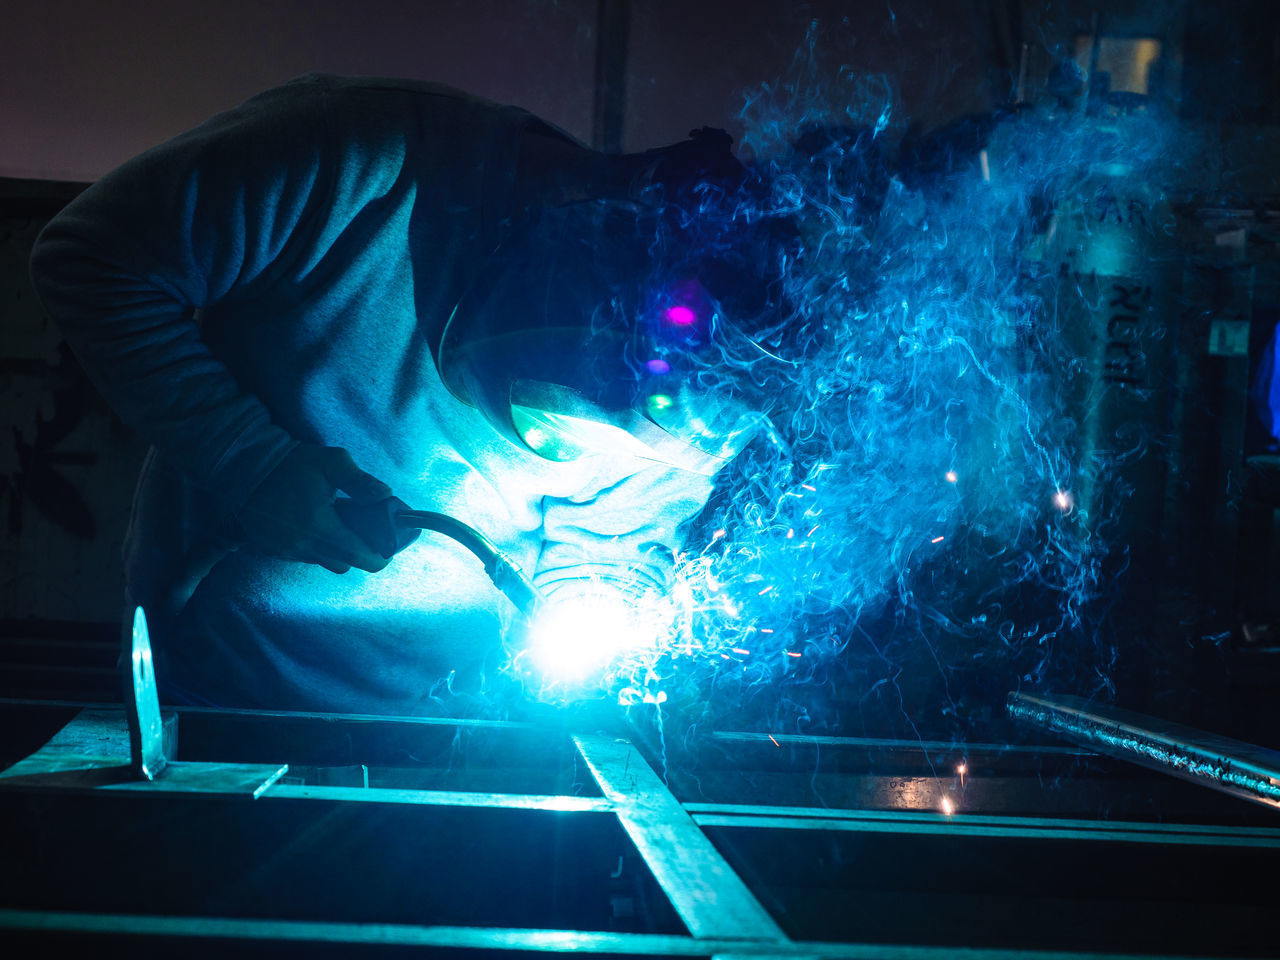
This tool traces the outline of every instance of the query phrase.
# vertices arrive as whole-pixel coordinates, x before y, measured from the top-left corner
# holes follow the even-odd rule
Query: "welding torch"
[[[455,518],[438,512],[414,510],[398,498],[391,497],[367,505],[345,498],[338,499],[334,506],[343,522],[354,531],[374,550],[387,559],[415,541],[423,530],[440,533],[458,542],[480,560],[487,575],[497,589],[512,602],[525,618],[532,620],[543,599],[542,594],[517,564],[477,530]]]

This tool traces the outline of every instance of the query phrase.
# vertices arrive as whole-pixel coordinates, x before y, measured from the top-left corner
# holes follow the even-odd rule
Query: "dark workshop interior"
[[[0,9],[0,940],[10,956],[468,956],[992,958],[1280,956],[1272,873],[1280,864],[1280,5],[1272,0],[371,0],[49,1]],[[311,484],[344,552],[290,532]]]

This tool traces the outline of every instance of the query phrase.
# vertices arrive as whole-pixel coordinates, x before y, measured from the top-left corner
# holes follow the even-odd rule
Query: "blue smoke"
[[[725,347],[706,364],[704,381],[729,394],[750,391],[770,397],[770,425],[727,471],[678,564],[680,629],[659,655],[620,672],[624,703],[662,693],[694,709],[741,708],[743,695],[754,697],[772,729],[837,724],[827,693],[861,683],[863,697],[887,693],[920,668],[934,675],[941,715],[956,713],[951,680],[963,673],[998,705],[1010,684],[1057,685],[1085,695],[1109,692],[1117,649],[1101,624],[1130,550],[1119,521],[1135,490],[1125,471],[1160,441],[1155,431],[1090,416],[1116,390],[1139,411],[1151,390],[1145,380],[1113,384],[1111,355],[1093,357],[1079,326],[1105,308],[1110,289],[1144,268],[1160,235],[1160,186],[1170,134],[1163,119],[1146,109],[1082,109],[1079,104],[968,117],[924,138],[908,130],[887,80],[825,71],[811,43],[784,78],[746,97],[744,148],[764,189],[731,195],[702,195],[702,241],[731,247],[744,230],[782,220],[795,225],[795,242],[771,247],[785,319],[750,332],[757,352]],[[1124,346],[1139,364],[1146,343]]]

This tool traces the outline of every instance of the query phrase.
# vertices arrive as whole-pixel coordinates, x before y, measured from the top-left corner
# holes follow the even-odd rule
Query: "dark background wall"
[[[525,106],[584,140],[591,140],[599,11],[597,0],[260,0],[226,0],[218,3],[148,0],[48,0],[42,3],[6,3],[0,35],[0,176],[89,182],[140,151],[263,89],[310,71],[411,77],[443,81],[492,99]],[[683,137],[690,128],[708,124],[735,128],[745,91],[778,77],[797,54],[811,21],[819,20],[830,60],[862,73],[892,73],[910,114],[927,123],[987,104],[990,92],[985,76],[992,12],[1006,4],[909,0],[778,2],[649,0],[621,5],[626,36],[624,147],[637,150]]]
[[[91,181],[141,150],[180,132],[266,88],[311,71],[437,79],[499,101],[520,103],[580,136],[588,135],[593,92],[595,2],[588,0],[526,3],[510,0],[365,0],[224,0],[217,2],[146,0],[52,0],[40,3],[6,3],[0,33],[0,176]]]

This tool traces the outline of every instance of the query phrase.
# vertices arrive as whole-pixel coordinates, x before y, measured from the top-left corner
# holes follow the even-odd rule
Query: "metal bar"
[[[941,741],[843,737],[722,731],[711,733],[710,740],[722,742],[771,742],[775,744],[794,744],[836,747],[856,747],[950,752],[960,755],[979,753],[1023,753],[1048,756],[1093,756],[1095,751],[1051,745],[1012,745],[992,743],[976,743],[970,744]]]
[[[367,788],[276,783],[262,795],[264,799],[317,800],[408,804],[428,806],[452,806],[536,810],[571,813],[613,813],[614,805],[604,798],[551,795],[502,794],[472,792],[420,790],[373,787]]]
[[[165,753],[157,685],[155,675],[148,627],[143,608],[139,606],[134,611],[131,635],[126,641],[123,660],[125,674],[124,701],[128,730],[131,765],[135,776],[149,780],[155,779],[164,769],[168,760]]]
[[[90,709],[82,710],[65,724],[32,754],[0,772],[0,778],[99,767],[114,767],[130,764],[130,741],[126,718],[121,708],[117,706],[106,710]],[[160,727],[160,738],[170,748],[176,741],[176,718],[166,712]]]
[[[192,713],[226,715],[231,717],[268,718],[385,723],[389,722],[428,726],[483,728],[510,730],[529,730],[538,729],[539,725],[527,722],[473,719],[391,715],[287,711],[175,705],[169,708],[179,713]]]
[[[459,718],[445,718],[413,716],[310,712],[191,706],[178,704],[164,704],[166,712],[221,715],[232,717],[361,722],[396,723],[431,726],[486,728],[513,730],[548,729],[544,726],[522,721],[505,721]],[[120,701],[51,700],[26,698],[0,698],[0,706],[28,706],[58,708],[100,709],[121,708]]]
[[[248,794],[255,797],[377,802],[445,806],[496,807],[567,812],[613,812],[613,805],[603,798],[537,794],[532,795],[286,784],[278,783],[288,765],[169,761],[154,780],[130,780],[130,742],[123,710],[83,710],[34,753],[0,773],[0,786],[76,791],[109,789],[162,793]],[[166,713],[168,733],[176,718]]]
[[[1099,833],[1137,831],[1159,834],[1235,837],[1253,837],[1263,841],[1280,841],[1280,828],[1255,826],[1228,826],[1217,824],[1185,824],[1161,822],[1123,821],[1100,821],[1091,819],[972,814],[958,814],[942,822],[1041,829],[1091,830]],[[932,824],[940,822],[941,814],[930,812],[832,809],[828,808],[700,803],[688,803],[683,806],[696,819],[700,816],[793,818],[838,821],[883,821]]]
[[[573,741],[607,799],[614,803],[617,817],[693,937],[753,940],[774,945],[788,941],[782,931],[629,741],[601,736],[574,736]]]
[[[0,787],[65,791],[122,790],[157,793],[193,793],[245,795],[256,798],[289,769],[283,764],[199,763],[170,762],[158,769],[152,779],[138,779],[131,759],[131,737],[124,711],[118,709],[81,711],[36,752],[0,772]],[[157,751],[174,732],[173,717],[167,714],[163,723],[157,710],[152,733]]]
[[[1071,696],[1038,697],[1011,692],[1006,706],[1011,717],[1107,754],[1223,792],[1261,803],[1273,808],[1280,808],[1280,753],[1257,746],[1125,710],[1099,705]]]
[[[41,772],[6,772],[0,776],[0,789],[32,790],[63,793],[110,792],[131,792],[157,795],[196,794],[207,796],[240,796],[256,800],[288,770],[287,765],[216,763],[192,763],[170,762],[154,780],[135,779],[129,763],[110,765],[90,764],[80,768],[58,769]]]
[[[1006,825],[973,823],[966,817],[948,818],[941,814],[933,821],[854,820],[825,817],[790,817],[712,814],[694,814],[693,819],[699,827],[762,829],[793,829],[813,831],[1005,838],[1154,844],[1164,846],[1202,846],[1280,849],[1280,837],[1263,837],[1239,835],[1162,832],[1141,829],[1144,825],[1127,824],[1140,829],[1093,830],[1087,827],[1035,827],[1013,823]]]
[[[531,929],[401,925],[397,924],[317,922],[209,917],[132,915],[15,910],[0,908],[0,929],[40,933],[174,937],[301,943],[329,943],[371,946],[519,951],[541,953],[586,953],[631,956],[689,956],[813,957],[825,960],[1224,960],[1207,956],[1068,952],[1040,950],[815,942],[794,943],[752,942],[667,935]]]

